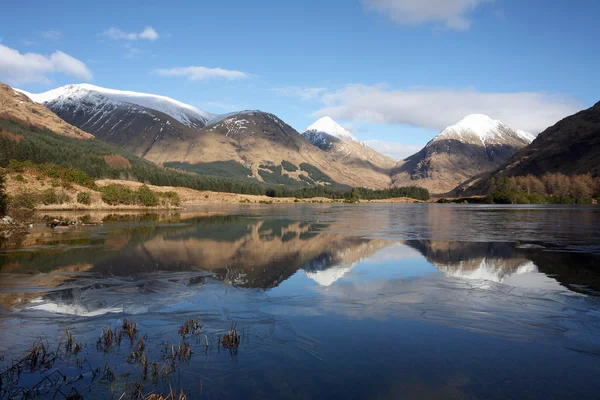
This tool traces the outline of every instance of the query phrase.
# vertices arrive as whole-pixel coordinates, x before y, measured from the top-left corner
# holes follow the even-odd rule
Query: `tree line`
[[[561,173],[547,173],[541,177],[531,175],[511,177],[501,176],[491,178],[489,182],[488,194],[488,202],[503,204],[585,204],[592,203],[592,198],[600,198],[600,178],[591,176],[590,174],[569,176]]]

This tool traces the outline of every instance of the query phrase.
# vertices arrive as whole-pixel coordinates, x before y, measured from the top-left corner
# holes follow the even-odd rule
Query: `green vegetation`
[[[594,197],[600,196],[600,178],[594,178],[590,175],[580,175],[568,176],[560,173],[548,174],[540,178],[530,175],[519,177],[511,177],[499,176],[490,179],[486,203],[505,204],[591,204]]]
[[[307,163],[300,163],[300,170],[307,172],[309,176],[313,181],[317,182],[333,184],[335,183],[328,175],[324,174],[321,170],[314,166]]]
[[[348,203],[359,203],[360,201],[360,189],[356,188],[353,188],[350,193],[349,197],[345,199],[345,202]]]
[[[8,208],[11,210],[34,210],[38,202],[38,193],[30,190],[21,190],[14,195],[8,198]]]
[[[8,205],[8,198],[5,191],[5,178],[4,174],[0,172],[0,216],[4,216],[6,213]]]
[[[77,202],[81,204],[87,205],[91,205],[91,194],[88,192],[79,192],[77,195]]]
[[[68,203],[70,201],[70,197],[63,191],[57,191],[53,188],[50,188],[43,191],[39,194],[37,202],[41,203],[45,205],[60,204]]]
[[[282,167],[287,171],[290,172],[294,172],[298,170],[298,167],[290,162],[283,160],[281,163]]]
[[[100,188],[102,199],[105,203],[112,205],[138,205],[148,207],[154,207],[159,205],[172,206],[180,206],[181,201],[178,195],[173,192],[161,193],[152,191],[148,186],[144,185],[140,186],[137,190],[132,190],[122,185],[114,184],[113,184]]]
[[[278,166],[260,165],[259,174],[266,183],[271,184],[277,184],[293,186],[306,186],[306,183],[297,180],[292,178],[287,174],[283,174],[283,169],[282,165]],[[264,169],[270,170],[272,172],[265,171]]]
[[[165,167],[206,176],[226,178],[234,178],[244,180],[248,180],[256,182],[256,179],[252,177],[252,172],[250,169],[239,163],[234,161],[216,161],[214,162],[191,164],[187,162],[168,162],[163,164]]]
[[[412,186],[410,187],[400,187],[381,190],[374,190],[363,188],[358,188],[360,198],[367,200],[384,199],[404,197],[425,201],[430,200],[430,194],[428,190],[420,187]]]

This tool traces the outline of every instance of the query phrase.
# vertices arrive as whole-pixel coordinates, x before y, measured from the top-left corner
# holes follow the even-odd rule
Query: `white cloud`
[[[188,67],[177,67],[169,69],[157,69],[155,72],[162,76],[168,76],[185,77],[191,81],[204,80],[215,78],[222,78],[230,80],[235,80],[249,78],[248,74],[240,71],[223,69],[224,68],[210,68],[202,66],[190,66]]]
[[[389,17],[401,25],[408,26],[413,26],[425,24],[433,24],[437,26],[441,25],[443,28],[457,30],[466,30],[470,28],[471,24],[468,14],[483,3],[492,1],[494,0],[364,0],[365,8],[377,11]]]
[[[291,97],[295,97],[299,98],[303,100],[313,100],[318,98],[327,91],[325,88],[316,87],[312,88],[305,88],[294,86],[286,86],[284,87],[278,87],[271,89],[274,92],[281,95]]]
[[[402,160],[412,155],[421,150],[424,146],[424,144],[420,145],[408,145],[399,143],[382,141],[384,140],[370,139],[372,140],[365,140],[364,142],[365,144],[378,152],[398,160]]]
[[[438,130],[455,123],[467,115],[474,113],[482,113],[504,122],[515,129],[522,129],[529,132],[538,133],[565,117],[581,109],[582,105],[572,99],[544,93],[532,92],[503,93],[497,92],[482,92],[472,89],[435,89],[421,88],[406,90],[391,89],[384,85],[348,85],[338,90],[325,94],[321,99],[325,107],[315,113],[317,117],[329,115],[334,118],[365,122],[388,124],[404,124]]]
[[[132,32],[125,32],[117,28],[112,27],[103,32],[102,35],[116,40],[145,40],[154,41],[158,39],[159,35],[157,31],[152,27],[148,25],[143,31],[138,33]]]
[[[60,71],[65,74],[77,77],[88,80],[92,80],[92,76],[91,72],[83,62],[61,51],[57,51],[51,55],[50,59],[52,63],[55,70]]]
[[[62,36],[62,32],[58,30],[47,30],[49,31],[44,31],[40,33],[40,36],[45,39],[52,40],[57,40],[61,38]]]
[[[0,80],[6,81],[12,84],[17,84],[31,82],[48,82],[48,74],[57,73],[61,73],[87,80],[92,80],[92,73],[83,62],[61,51],[57,51],[49,56],[33,53],[26,53],[22,54],[18,51],[0,44]]]

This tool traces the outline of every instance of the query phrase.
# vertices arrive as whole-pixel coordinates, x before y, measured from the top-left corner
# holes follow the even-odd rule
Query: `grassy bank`
[[[2,197],[5,210],[12,213],[22,210],[78,210],[123,209],[131,210],[140,209],[172,209],[181,207],[181,200],[176,193],[169,191],[154,191],[144,184],[134,189],[123,185],[113,184],[102,186],[96,185],[95,181],[79,171],[53,165],[17,165],[11,164],[6,170],[0,171],[3,175],[5,190]]]

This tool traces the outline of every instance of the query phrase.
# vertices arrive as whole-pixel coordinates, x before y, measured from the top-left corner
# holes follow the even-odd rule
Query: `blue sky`
[[[3,7],[3,22],[0,28],[0,81],[36,93],[65,84],[87,82],[106,87],[166,95],[215,113],[255,108],[274,113],[300,131],[320,116],[329,115],[374,147],[400,158],[412,153],[442,129],[470,113],[485,113],[516,128],[538,133],[561,118],[600,100],[600,46],[599,1],[581,0],[575,2],[530,0],[309,0],[299,1],[259,0],[251,1],[235,0],[174,2],[143,1],[114,2],[40,1],[33,2],[11,2]]]

